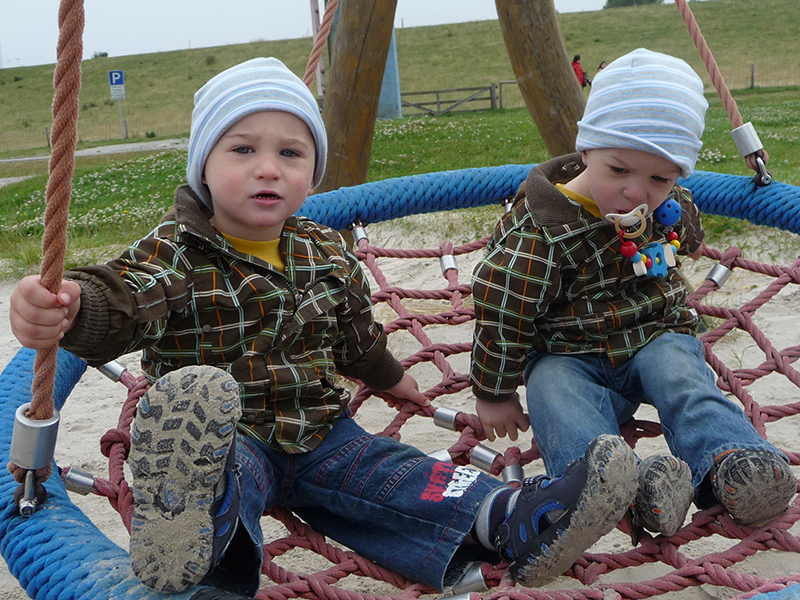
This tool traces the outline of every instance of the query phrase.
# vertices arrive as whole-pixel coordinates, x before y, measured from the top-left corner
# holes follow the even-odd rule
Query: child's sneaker
[[[643,459],[638,468],[639,489],[634,502],[636,522],[649,531],[669,537],[674,535],[682,525],[694,496],[691,471],[685,462],[671,455],[654,455]]]
[[[634,498],[637,488],[635,454],[622,438],[610,435],[601,435],[591,443],[584,456],[569,465],[562,476],[554,479],[541,476],[526,479],[510,513],[495,534],[495,547],[502,556],[511,561],[510,572],[517,581],[529,587],[542,585],[564,573],[597,540],[616,526]]]
[[[222,477],[230,463],[229,453],[235,438],[235,428],[241,412],[237,383],[229,374],[215,367],[185,367],[168,374],[156,382],[140,401],[131,431],[131,448],[129,462],[133,475],[134,504],[130,544],[131,565],[136,576],[148,587],[163,592],[180,592],[199,582],[212,567],[215,544],[215,515],[221,507],[226,514],[232,500],[220,489],[221,499],[216,498]],[[230,474],[224,487],[233,489]]]
[[[715,459],[715,465],[712,470],[712,485],[715,495],[729,513],[741,524],[747,526],[756,526],[772,520],[784,512],[788,507],[797,487],[795,478],[788,463],[776,453],[761,449],[745,449],[724,453]]]

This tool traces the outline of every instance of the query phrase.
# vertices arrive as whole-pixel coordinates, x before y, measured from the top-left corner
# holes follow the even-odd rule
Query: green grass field
[[[377,122],[368,176],[372,181],[413,174],[476,167],[540,162],[550,158],[530,117],[524,107],[431,117],[419,117]],[[104,259],[116,253],[123,244],[145,234],[171,203],[173,188],[184,180],[185,152],[170,152],[166,154],[77,158],[70,213],[68,265]],[[162,112],[177,122],[179,113],[186,123],[175,135],[187,134],[193,91],[209,77],[236,62],[260,54],[285,54],[281,56],[294,71],[302,74],[310,40],[292,40],[111,59],[95,59],[85,62],[82,101],[97,93],[95,105],[81,111],[80,129],[85,136],[86,113],[99,115],[105,108],[99,96],[108,94],[106,70],[123,68],[135,94],[132,72],[175,83],[151,89],[142,114]],[[403,90],[456,86],[459,78],[479,85],[494,71],[496,82],[511,77],[497,22],[472,23],[401,30],[397,32]],[[635,30],[629,26],[633,20],[649,25],[639,33],[651,39],[647,46],[682,56],[697,66],[698,60],[674,5],[662,5],[562,15],[562,30],[570,53],[579,49],[587,66],[636,47],[642,40],[627,39]],[[42,217],[44,210],[47,162],[0,163],[0,177],[35,175],[29,180],[0,189],[0,277],[14,277],[37,271],[41,256]],[[800,186],[800,160],[797,149],[800,126],[800,88],[791,86],[737,90],[733,93],[745,121],[752,121],[770,155],[769,168],[777,180]],[[730,34],[708,25],[709,43],[715,46],[718,38],[755,36],[774,26],[779,30],[792,18],[774,19],[768,24],[755,19],[761,12],[795,10],[800,23],[800,3],[795,0],[765,0],[757,9],[742,0],[713,0],[691,4],[699,20],[712,24],[730,16]],[[731,140],[729,119],[712,90],[706,93],[710,103],[703,148],[696,168],[701,170],[750,175]],[[493,207],[448,219],[443,235],[461,243],[486,234],[497,215]],[[754,228],[744,222],[716,217],[705,220],[711,238],[737,236]],[[0,108],[10,104],[7,93],[12,72],[26,73],[21,81],[46,79],[44,67],[0,71]],[[481,62],[472,63],[472,55],[461,57],[455,48],[465,51],[471,41],[482,47]],[[776,34],[773,28],[769,36],[773,44],[795,44],[794,34]],[[720,44],[728,61],[736,55],[734,44]],[[46,94],[43,87],[24,101],[33,110],[34,96]],[[732,15],[748,16],[750,28],[740,25]],[[3,114],[3,127],[16,118],[13,111]],[[610,40],[619,34],[626,41],[615,46]]]
[[[312,46],[311,37],[131,56],[94,58],[83,63],[78,137],[85,143],[121,138],[118,103],[110,99],[108,70],[125,71],[127,99],[121,103],[129,138],[178,136],[188,133],[193,93],[210,77],[235,63],[257,56],[277,56],[296,73],[303,75]],[[800,3],[796,0],[711,0],[689,4],[730,88],[742,89],[750,86],[751,65],[755,67],[757,87],[800,85],[800,38],[796,33],[800,17]],[[497,20],[458,24],[398,29],[396,35],[401,91],[406,92],[479,86],[515,79]],[[600,60],[610,60],[639,46],[676,55],[688,61],[700,73],[706,72],[677,9],[671,0],[661,4],[559,15],[559,23],[569,56],[580,52],[583,64],[592,77]],[[46,132],[52,121],[52,87],[53,65],[0,69],[0,158],[46,150]]]

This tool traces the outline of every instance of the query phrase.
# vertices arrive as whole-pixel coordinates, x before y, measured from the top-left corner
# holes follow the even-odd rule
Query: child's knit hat
[[[577,151],[605,148],[616,148],[642,150],[664,157],[679,166],[683,177],[688,177],[693,171],[702,143],[700,139],[704,130],[704,119],[708,104],[703,95],[703,83],[689,65],[681,59],[643,49],[637,49],[613,61],[594,78],[582,121],[578,122]]]
[[[218,74],[201,87],[195,94],[188,152],[187,180],[192,189],[209,208],[213,208],[208,189],[202,182],[205,163],[211,151],[221,136],[236,122],[252,113],[271,110],[287,112],[296,116],[306,123],[315,141],[316,153],[314,184],[318,185],[324,174],[327,155],[327,135],[316,100],[306,85],[280,61],[274,58],[255,58],[232,67]]]

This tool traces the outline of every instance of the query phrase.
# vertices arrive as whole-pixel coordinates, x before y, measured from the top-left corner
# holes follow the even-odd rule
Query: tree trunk
[[[329,152],[325,176],[316,191],[321,192],[362,183],[366,181],[383,76],[393,28],[397,0],[341,0],[329,78],[322,116],[328,133]]]
[[[577,122],[582,116],[585,103],[582,91],[573,70],[561,35],[553,0],[496,0],[497,13],[510,60],[523,98],[548,150],[553,157],[573,152],[577,133]]]

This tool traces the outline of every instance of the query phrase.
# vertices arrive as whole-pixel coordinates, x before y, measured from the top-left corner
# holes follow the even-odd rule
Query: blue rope
[[[433,173],[396,178],[349,187],[310,196],[297,213],[341,231],[359,220],[365,224],[386,221],[410,215],[490,205],[513,195],[530,170],[530,165],[509,165],[501,167],[477,168]]]
[[[59,477],[52,477],[46,485],[50,498],[30,519],[21,518],[12,497],[17,485],[10,473],[3,469],[0,475],[0,550],[10,570],[30,597],[43,600],[101,599],[187,600],[195,590],[173,596],[152,592],[136,579],[129,568],[129,556],[102,534],[70,500]],[[365,224],[390,220],[409,215],[497,204],[514,194],[532,165],[507,166],[442,172],[398,178],[346,188],[309,197],[298,212],[340,231],[359,220]],[[707,213],[736,217],[753,223],[800,233],[800,188],[778,182],[759,188],[747,177],[697,172],[681,183],[690,188],[700,209]],[[31,400],[34,351],[22,349],[0,375],[0,459],[7,464],[15,412],[19,405]],[[59,351],[54,399],[59,410],[86,368],[85,363],[67,352]],[[800,597],[800,584],[782,591],[754,596],[763,600],[790,600]]]
[[[508,165],[504,166],[439,172],[384,180],[310,196],[297,213],[342,231],[358,220],[365,224],[386,221],[410,215],[498,204],[515,193],[533,165]],[[697,206],[705,213],[733,217],[746,220],[754,224],[800,233],[800,187],[773,181],[769,186],[758,187],[750,177],[720,174],[698,171],[687,179],[681,179],[680,183],[691,189]]]

